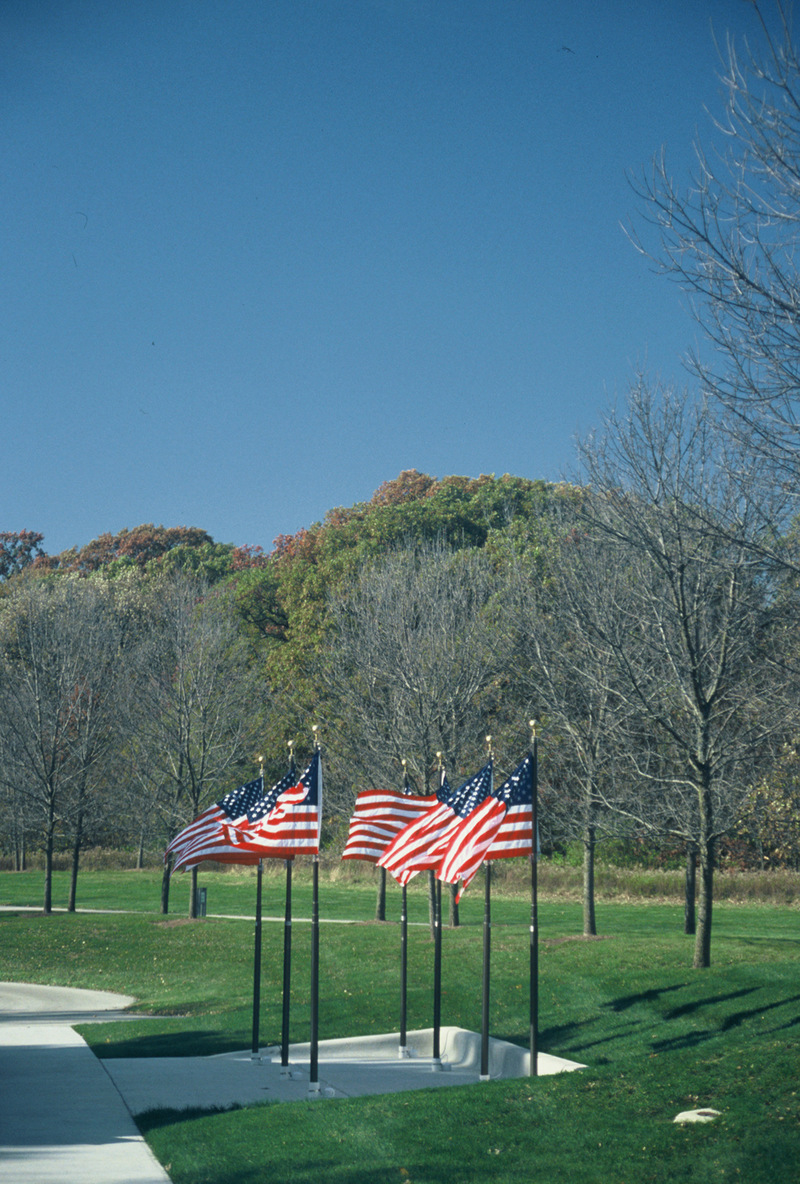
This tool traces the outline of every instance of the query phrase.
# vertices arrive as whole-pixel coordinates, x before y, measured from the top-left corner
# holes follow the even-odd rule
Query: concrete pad
[[[140,1135],[127,1106],[103,1067],[82,1039],[69,1027],[72,1022],[94,1021],[116,1016],[118,1007],[132,1001],[125,996],[16,984],[0,984],[0,1081],[3,1095],[0,1107],[0,1182],[13,1184],[169,1184],[169,1178]]]
[[[134,1115],[151,1109],[220,1108],[266,1101],[293,1101],[349,1097],[479,1083],[480,1079],[480,1034],[448,1026],[440,1031],[440,1060],[433,1061],[433,1029],[408,1033],[405,1055],[400,1054],[398,1033],[319,1042],[317,1083],[310,1083],[310,1045],[290,1045],[288,1066],[281,1067],[278,1047],[260,1050],[260,1061],[247,1052],[188,1058],[111,1058],[103,1063]],[[492,1079],[529,1076],[530,1052],[504,1041],[490,1040],[489,1075]],[[586,1067],[548,1054],[538,1054],[540,1076]]]

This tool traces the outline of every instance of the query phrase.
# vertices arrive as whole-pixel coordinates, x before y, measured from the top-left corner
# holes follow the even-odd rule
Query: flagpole
[[[441,971],[442,949],[441,902],[441,881],[436,879],[433,897],[434,929],[434,988],[433,1011],[433,1046],[432,1053],[434,1070],[441,1068],[440,1049],[441,1003]],[[443,765],[441,752],[437,752],[440,783]]]
[[[260,858],[257,866],[256,909],[254,941],[253,1010],[251,1056],[254,1060],[259,1059],[259,1038],[262,948],[262,884],[263,862]],[[264,780],[264,756],[258,758],[260,765],[260,774],[263,794]]]
[[[263,862],[260,858],[257,865],[256,904],[256,912],[254,942],[253,1016],[252,1031],[252,1059],[259,1059],[259,1038],[262,948],[262,886]]]
[[[292,859],[286,859],[284,939],[283,970],[283,982],[281,1044],[281,1070],[287,1070],[289,1062],[289,1037],[291,982],[292,920]],[[293,743],[291,739],[288,743],[289,753],[289,768],[291,772],[294,768]]]
[[[407,889],[405,882],[402,886],[401,913],[401,983],[399,1054],[400,1059],[408,1057],[407,1038],[407,959],[408,937]],[[403,793],[409,793],[407,769],[407,761],[403,758]]]
[[[489,1007],[490,985],[491,929],[491,863],[487,861],[484,865],[485,877],[484,925],[483,932],[483,968],[482,1001],[481,1056],[480,1081],[489,1081]]]
[[[287,1068],[289,1063],[289,1032],[290,1010],[291,975],[292,929],[292,859],[286,859],[284,939],[282,1016],[282,1030],[281,1063],[282,1068]]]
[[[434,902],[434,1004],[433,1027],[433,1051],[434,1069],[441,1068],[440,1053],[441,996],[442,942],[441,905],[441,881],[437,879],[435,883]]]
[[[489,1081],[489,1013],[490,991],[491,929],[491,864],[487,860],[484,865],[485,869],[485,897],[483,939],[482,1019],[481,1038],[481,1058],[480,1081]],[[492,758],[491,736],[487,736],[488,754],[490,761]]]
[[[531,720],[530,725],[532,733],[532,837],[531,876],[530,972],[530,1076],[538,1076],[538,889],[538,744],[536,732],[536,720]]]
[[[309,1092],[319,1092],[318,1063],[318,1048],[319,1044],[318,1031],[319,995],[319,856],[318,851],[313,854],[312,881],[312,933],[311,956],[311,1030]],[[318,729],[317,725],[313,725],[312,729],[314,736],[314,753],[320,750],[317,733]],[[319,807],[320,812],[319,825],[321,825],[321,801]]]
[[[403,883],[402,888],[401,911],[401,1006],[399,1052],[399,1057],[404,1058],[408,1056],[407,1039],[407,953],[408,931],[407,906],[407,886]]]

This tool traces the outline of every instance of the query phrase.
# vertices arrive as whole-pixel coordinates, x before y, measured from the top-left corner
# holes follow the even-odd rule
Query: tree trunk
[[[79,812],[76,822],[76,827],[72,855],[70,884],[68,904],[67,908],[68,912],[76,912],[76,900],[77,884],[82,837],[82,813]]]
[[[44,889],[43,911],[46,916],[52,914],[52,886],[53,864],[53,849],[54,841],[52,823],[48,828],[45,845],[45,866]]]
[[[686,845],[685,888],[684,933],[691,936],[696,933],[696,905],[697,851],[695,846],[690,840]]]
[[[161,895],[161,913],[164,915],[168,914],[169,908],[169,894],[172,856],[165,864],[162,876]]]
[[[22,828],[15,829],[14,848],[14,865],[15,871],[24,871],[26,861],[25,838],[25,833]]]
[[[386,922],[386,881],[387,873],[385,868],[381,867],[379,869],[379,875],[377,891],[375,921]]]
[[[144,828],[142,827],[140,831],[140,836],[137,853],[136,870],[142,870],[144,866]]]
[[[596,834],[595,827],[591,824],[585,828],[583,840],[583,936],[595,936],[597,933],[595,911],[595,893],[594,882],[595,860]]]
[[[190,900],[189,917],[192,919],[197,919],[197,891],[198,871],[197,864],[191,868],[190,881]]]
[[[456,899],[458,884],[449,884],[449,927],[455,928],[460,926],[459,905]]]
[[[699,844],[700,878],[700,893],[698,923],[695,944],[693,966],[697,968],[708,968],[710,964],[710,955],[713,901],[714,841],[712,833],[713,817],[713,809],[710,791],[705,787],[700,796],[700,839]]]

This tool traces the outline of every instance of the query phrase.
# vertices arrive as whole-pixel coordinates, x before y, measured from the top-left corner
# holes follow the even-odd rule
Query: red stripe
[[[529,855],[533,854],[533,828],[532,805],[525,805],[510,807],[494,841],[486,853],[485,858],[489,860]]]
[[[374,863],[383,855],[396,835],[436,804],[436,797],[420,797],[403,794],[399,791],[367,790],[358,794],[355,811],[351,819],[347,842],[341,859],[363,859]]]
[[[443,850],[443,844],[449,832],[458,823],[458,817],[449,805],[441,803],[428,811],[399,834],[378,862],[379,866],[384,866],[401,884],[405,884],[420,871],[437,866]]]
[[[466,885],[473,877],[499,830],[506,811],[505,806],[496,799],[490,798],[481,803],[455,830],[450,839],[447,851],[437,871],[438,878],[449,883],[454,883],[463,878]]]

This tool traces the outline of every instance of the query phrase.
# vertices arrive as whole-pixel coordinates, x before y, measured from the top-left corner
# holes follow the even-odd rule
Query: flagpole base
[[[405,1059],[410,1059],[412,1054],[407,1045],[400,1045],[398,1049],[398,1058],[402,1060]]]
[[[481,1074],[479,1077],[479,1081],[482,1082],[487,1082],[491,1080],[491,1078],[489,1074],[485,1075]]]

